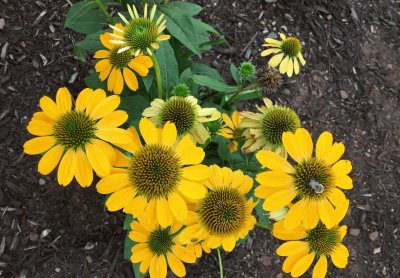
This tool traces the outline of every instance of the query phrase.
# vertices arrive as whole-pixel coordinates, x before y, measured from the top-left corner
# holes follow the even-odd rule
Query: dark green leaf
[[[67,17],[65,23],[65,27],[73,30],[79,33],[88,34],[96,32],[100,30],[107,25],[107,17],[101,12],[94,0],[86,0],[77,3],[73,5],[68,12]]]
[[[236,86],[230,86],[220,81],[214,79],[210,77],[202,75],[193,75],[192,80],[199,85],[204,86],[219,92],[230,92],[234,91],[238,89]]]
[[[168,91],[174,87],[177,83],[179,79],[178,65],[175,57],[174,52],[168,41],[163,41],[165,42],[160,43],[160,48],[156,51],[156,55],[158,60],[161,72],[162,83],[164,91]]]
[[[178,1],[174,1],[176,2],[172,2],[168,5],[171,7],[179,9],[181,12],[190,16],[192,16],[196,15],[202,11],[202,7],[196,4],[186,2]]]
[[[119,108],[126,111],[127,112],[129,116],[129,120],[127,121],[131,121],[142,117],[142,113],[145,108],[149,107],[149,100],[144,97],[140,95],[132,95],[134,96],[129,96],[121,97],[121,102]]]
[[[202,75],[210,77],[216,80],[223,81],[222,77],[221,76],[218,71],[214,68],[212,68],[207,65],[199,63],[192,62],[191,67],[193,71],[194,74]]]
[[[228,146],[229,141],[225,138],[221,136],[217,136],[213,138],[214,141],[218,143],[218,148],[217,150],[219,157],[226,161],[230,161],[231,159],[231,154],[229,149]]]
[[[131,228],[130,229],[130,224],[131,224],[134,218],[131,214],[127,214],[125,217],[123,227],[124,230],[130,230]]]
[[[232,77],[238,85],[240,84],[238,70],[238,68],[233,64],[230,65],[230,70]]]
[[[85,82],[86,86],[93,89],[97,89],[99,88],[104,89],[107,93],[107,89],[106,82],[104,82],[100,81],[99,77],[99,73],[95,72],[92,72],[85,78]]]
[[[100,35],[104,32],[102,31],[98,31],[100,32],[95,32],[97,33],[87,35],[85,39],[75,44],[75,48],[76,47],[78,46],[87,51],[90,53],[93,53],[97,51],[97,50],[104,49],[104,47],[100,41]]]

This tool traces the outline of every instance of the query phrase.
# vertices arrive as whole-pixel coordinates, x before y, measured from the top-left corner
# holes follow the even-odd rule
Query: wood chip
[[[1,59],[4,59],[5,58],[7,53],[7,49],[9,45],[9,44],[7,41],[2,48],[0,56]]]
[[[378,231],[374,231],[376,232],[373,232],[369,234],[369,237],[371,241],[376,241],[374,240],[378,239],[379,235]]]
[[[372,211],[372,207],[369,205],[356,205],[357,208],[365,211]]]
[[[381,253],[381,247],[377,247],[379,248],[374,248],[373,254],[376,254]]]
[[[5,25],[5,21],[4,18],[0,18],[0,30],[2,30],[3,29]]]
[[[355,236],[359,236],[360,234],[360,229],[356,228],[351,228],[349,232],[351,235]]]

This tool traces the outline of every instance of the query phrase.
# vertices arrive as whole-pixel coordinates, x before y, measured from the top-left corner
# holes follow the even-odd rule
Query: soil
[[[329,277],[400,277],[400,204],[399,197],[400,131],[400,4],[393,0],[345,0],[341,1],[283,0],[273,3],[263,1],[200,0],[196,2],[205,7],[200,18],[216,27],[225,37],[229,45],[218,46],[205,55],[209,64],[219,69],[229,82],[229,62],[239,63],[250,58],[259,66],[267,62],[259,56],[263,37],[276,35],[280,30],[298,36],[304,44],[303,52],[307,63],[298,76],[285,80],[283,87],[271,97],[275,101],[289,105],[301,116],[303,126],[312,131],[314,139],[323,131],[328,130],[334,134],[336,140],[344,142],[346,149],[345,157],[353,162],[354,189],[347,194],[351,200],[351,207],[344,222],[350,229],[345,241],[350,251],[349,265],[342,270],[329,266]],[[42,95],[54,96],[58,87],[67,86],[75,93],[84,87],[83,79],[93,62],[79,62],[72,54],[73,44],[82,38],[70,30],[64,30],[63,23],[71,1],[52,0],[0,0],[0,183],[0,277],[133,277],[129,263],[123,259],[123,213],[108,213],[103,207],[103,197],[97,194],[94,187],[83,189],[74,183],[66,188],[57,185],[54,175],[43,177],[37,173],[38,157],[23,155],[22,145],[29,137],[26,126],[32,114],[38,110],[38,101]],[[226,277],[289,277],[280,270],[283,260],[274,252],[279,243],[269,232],[256,227],[245,244],[238,247],[231,253],[223,255],[223,263]],[[219,277],[217,255],[213,254],[204,257],[196,264],[187,266],[188,277]]]

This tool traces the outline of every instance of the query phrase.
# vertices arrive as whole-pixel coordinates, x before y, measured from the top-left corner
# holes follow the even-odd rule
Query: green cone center
[[[188,133],[193,127],[195,122],[196,116],[195,112],[194,107],[189,101],[182,97],[173,97],[168,100],[165,104],[161,111],[161,117],[162,125],[169,121],[170,121],[176,125],[178,135],[183,135]]]
[[[151,20],[147,18],[135,18],[130,21],[125,30],[124,37],[127,44],[129,46],[135,51],[140,50],[144,52],[147,48],[150,48],[152,43],[155,43],[158,35],[158,28],[156,24]]]
[[[173,241],[172,242],[172,237],[169,232],[168,229],[163,229],[159,228],[159,229],[153,231],[149,234],[148,243],[149,248],[153,255],[166,255],[171,249]]]
[[[128,66],[129,62],[133,59],[133,57],[130,51],[125,51],[121,53],[117,53],[120,48],[115,48],[110,51],[109,61],[110,59],[110,64],[114,66],[119,69],[122,69]]]
[[[282,52],[292,58],[297,57],[297,56],[301,51],[302,47],[301,43],[297,38],[293,37],[288,37],[287,39],[282,42],[281,46]]]
[[[328,230],[325,225],[320,221],[317,226],[313,229],[307,232],[308,235],[305,240],[308,242],[311,251],[315,252],[318,255],[331,255],[341,241],[340,235],[340,231],[338,225]]]

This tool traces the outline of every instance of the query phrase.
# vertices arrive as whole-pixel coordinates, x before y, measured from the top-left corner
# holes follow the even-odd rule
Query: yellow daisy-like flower
[[[347,175],[352,169],[351,161],[345,160],[339,160],[345,149],[343,143],[333,143],[332,133],[325,132],[320,135],[316,144],[316,154],[313,158],[313,145],[312,138],[306,129],[298,128],[295,133],[289,132],[284,133],[282,138],[283,144],[288,153],[297,164],[293,166],[282,157],[271,151],[261,150],[256,155],[259,162],[270,170],[258,174],[256,180],[261,184],[255,190],[255,195],[265,200],[263,207],[267,212],[279,209],[289,204],[296,198],[297,202],[290,207],[284,221],[286,229],[294,229],[302,223],[308,229],[314,228],[320,219],[330,230],[335,224],[335,211],[348,202],[344,194],[339,188],[346,189],[352,189],[352,179]]]
[[[285,227],[284,221],[276,222],[273,227],[273,235],[277,238],[288,241],[280,246],[276,251],[278,255],[287,257],[284,262],[282,268],[285,273],[291,273],[292,277],[299,277],[307,271],[317,256],[318,260],[314,267],[312,275],[313,278],[325,278],[327,271],[327,258],[330,257],[334,265],[339,268],[343,268],[347,266],[349,254],[348,249],[341,243],[347,231],[347,226],[338,226],[338,223],[342,220],[346,213],[348,208],[348,202],[342,206],[339,213],[335,215],[335,225],[328,229],[323,223],[319,221],[315,228],[307,229],[302,225],[292,230],[288,231]]]
[[[46,95],[39,100],[42,111],[35,113],[27,127],[29,133],[39,136],[24,143],[24,152],[32,155],[44,153],[38,164],[39,173],[46,175],[53,171],[55,167],[59,164],[57,177],[59,184],[66,186],[75,178],[82,187],[87,187],[91,185],[93,178],[93,170],[100,176],[105,176],[110,173],[112,165],[116,160],[116,151],[109,143],[129,149],[132,137],[126,130],[119,128],[128,118],[126,111],[114,110],[120,105],[120,98],[116,96],[106,97],[106,93],[100,89],[94,91],[88,88],[83,90],[78,96],[75,105],[75,109],[72,109],[72,100],[71,95],[67,88],[60,88],[57,93],[55,102]]]
[[[193,250],[182,245],[177,239],[176,233],[182,228],[182,224],[175,222],[167,227],[162,227],[158,224],[155,210],[150,210],[143,213],[138,217],[137,221],[132,221],[131,226],[132,231],[128,234],[130,239],[137,243],[131,250],[132,254],[130,259],[132,263],[140,263],[139,271],[144,274],[149,270],[150,277],[166,278],[167,274],[167,270],[168,266],[177,277],[184,277],[186,274],[186,269],[182,262],[193,263],[197,260]]]
[[[205,183],[209,190],[206,196],[198,202],[198,208],[195,213],[190,213],[188,217],[190,223],[179,235],[181,241],[187,243],[195,243],[204,240],[203,244],[209,248],[215,249],[222,245],[223,249],[229,252],[233,250],[238,240],[246,237],[250,230],[252,230],[256,222],[255,218],[251,213],[257,202],[253,202],[251,197],[248,201],[245,195],[251,190],[253,183],[252,178],[243,174],[240,170],[234,171],[225,167],[221,168],[216,165],[210,166],[211,173],[208,179]]]
[[[133,51],[135,56],[146,53],[151,56],[153,54],[153,50],[159,48],[159,43],[157,42],[170,39],[170,35],[164,35],[160,34],[166,29],[166,20],[163,20],[165,14],[161,14],[155,22],[154,17],[156,10],[156,5],[153,6],[149,14],[148,13],[148,4],[145,4],[143,17],[139,16],[135,6],[127,5],[128,10],[131,20],[127,20],[125,16],[120,13],[118,13],[120,17],[126,25],[122,28],[117,27],[110,25],[111,28],[119,32],[119,34],[113,34],[114,39],[110,42],[121,46],[121,48],[117,51],[120,53],[129,50]]]
[[[269,49],[262,51],[261,54],[262,57],[267,56],[271,54],[275,54],[269,61],[269,65],[274,68],[280,65],[279,67],[280,73],[284,74],[285,72],[290,78],[293,73],[298,74],[299,72],[299,61],[304,66],[306,62],[303,57],[301,52],[302,48],[301,42],[295,37],[286,37],[284,34],[280,33],[280,38],[283,40],[281,41],[270,38],[265,39],[266,44],[262,45],[270,48]]]
[[[243,117],[236,111],[235,110],[232,114],[232,118],[231,118],[225,113],[222,114],[222,117],[227,126],[227,127],[222,128],[219,132],[220,135],[228,139],[232,140],[228,145],[229,148],[231,153],[236,152],[238,147],[238,140],[242,137],[242,133],[243,131],[239,126],[240,123]]]
[[[203,123],[217,120],[222,116],[215,108],[202,108],[197,104],[198,100],[192,96],[183,97],[177,96],[173,96],[167,100],[157,99],[153,100],[150,107],[144,110],[142,116],[147,117],[159,128],[169,121],[175,124],[179,137],[190,134],[193,139],[200,144],[204,144],[210,136],[210,134],[204,126]]]
[[[207,189],[201,182],[209,176],[209,167],[200,164],[203,160],[205,155],[204,150],[196,145],[189,136],[184,136],[181,140],[177,139],[177,130],[173,123],[167,122],[162,130],[158,131],[153,123],[146,118],[142,118],[139,124],[139,129],[146,144],[143,146],[136,131],[132,126],[130,130],[134,139],[134,148],[130,158],[120,154],[118,167],[122,167],[104,178],[97,184],[97,191],[102,194],[111,194],[105,203],[109,211],[116,211],[122,208],[124,212],[138,217],[146,208],[155,209],[158,221],[163,228],[172,224],[174,219],[182,223],[186,218],[188,213],[186,198],[195,199],[201,199],[206,195]]]
[[[149,68],[153,67],[153,62],[149,56],[142,55],[135,57],[132,53],[132,51],[125,51],[121,53],[118,51],[121,49],[120,45],[113,44],[109,41],[112,40],[112,33],[105,33],[99,36],[102,43],[108,50],[100,50],[95,53],[94,58],[100,59],[95,66],[95,70],[100,73],[99,77],[101,81],[103,81],[108,78],[107,85],[107,90],[116,94],[121,94],[125,84],[132,90],[135,91],[138,89],[138,81],[134,72],[138,73],[141,77],[147,76],[149,72]],[[122,25],[118,23],[114,26],[120,30],[124,29]],[[119,35],[117,29],[114,29],[113,33]]]
[[[282,144],[282,134],[289,131],[293,132],[300,127],[300,120],[297,114],[293,110],[288,107],[276,105],[273,105],[272,101],[264,97],[265,106],[259,107],[258,105],[257,108],[260,113],[256,113],[245,111],[239,113],[244,117],[238,127],[244,129],[243,136],[247,138],[242,147],[243,153],[248,153],[256,151],[260,149],[265,149],[273,151],[286,157],[286,152]]]

